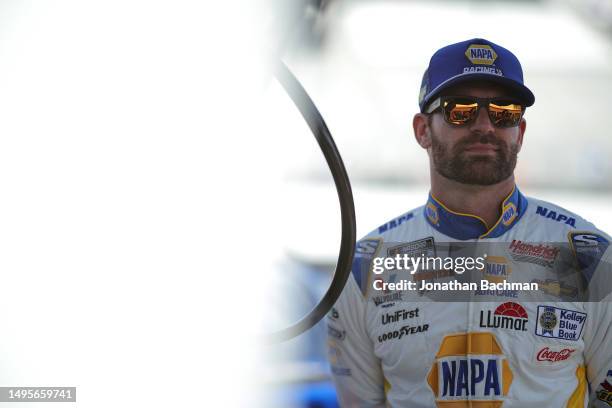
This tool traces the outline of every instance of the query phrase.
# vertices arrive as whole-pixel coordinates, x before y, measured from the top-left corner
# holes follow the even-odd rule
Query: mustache
[[[485,144],[489,144],[494,146],[500,149],[504,149],[504,145],[501,140],[500,140],[490,133],[478,134],[473,133],[468,136],[463,140],[454,145],[458,152],[469,146],[478,143]]]

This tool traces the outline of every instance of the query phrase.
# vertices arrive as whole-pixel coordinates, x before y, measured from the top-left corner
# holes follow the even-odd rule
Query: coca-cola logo
[[[552,350],[548,347],[544,347],[538,352],[536,357],[537,361],[557,362],[566,360],[570,358],[572,354],[577,349],[566,348],[556,351],[557,350]]]

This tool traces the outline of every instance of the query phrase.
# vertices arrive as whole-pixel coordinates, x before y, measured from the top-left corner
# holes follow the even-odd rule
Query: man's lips
[[[492,144],[475,143],[467,146],[463,149],[467,152],[480,153],[492,153],[498,151],[499,149],[498,147]]]

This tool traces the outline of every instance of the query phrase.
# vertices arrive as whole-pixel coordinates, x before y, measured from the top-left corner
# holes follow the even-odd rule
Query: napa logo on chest
[[[477,65],[493,65],[498,56],[491,46],[488,45],[472,44],[467,49],[465,53],[466,56],[471,63]]]
[[[463,333],[445,336],[441,344],[434,363],[427,377],[427,381],[433,393],[438,408],[470,406],[476,408],[500,407],[503,403],[504,398],[508,393],[513,380],[513,375],[508,362],[494,334],[487,332],[478,332],[474,333]]]
[[[505,257],[499,256],[487,256],[485,267],[483,271],[483,277],[490,282],[501,283],[505,280],[509,279],[511,272],[511,268],[508,261]]]

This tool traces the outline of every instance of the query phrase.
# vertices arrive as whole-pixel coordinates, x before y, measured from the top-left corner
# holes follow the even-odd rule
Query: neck
[[[431,192],[434,197],[443,203],[446,207],[455,212],[464,213],[475,215],[483,219],[489,228],[494,225],[501,215],[501,203],[512,191],[515,184],[515,180],[513,175],[501,182],[490,186],[470,185],[459,183],[444,177],[432,170],[431,179]]]

